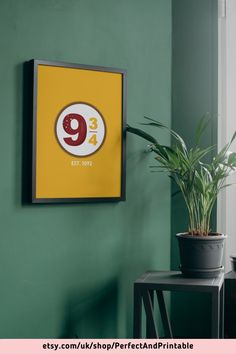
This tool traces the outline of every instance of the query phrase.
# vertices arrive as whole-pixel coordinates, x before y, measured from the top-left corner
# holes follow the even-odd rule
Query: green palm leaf
[[[145,117],[146,122],[141,125],[162,129],[166,129],[174,139],[174,143],[171,147],[159,143],[157,139],[150,134],[143,130],[127,126],[127,131],[137,135],[150,142],[152,151],[155,155],[155,159],[158,164],[150,166],[151,172],[166,172],[169,177],[175,182],[178,187],[178,192],[175,193],[181,192],[187,208],[189,216],[189,234],[206,235],[210,232],[210,219],[213,207],[218,195],[219,191],[231,185],[224,183],[228,175],[236,170],[236,152],[229,153],[229,149],[236,136],[236,131],[233,135],[229,143],[224,146],[219,153],[214,156],[210,163],[204,162],[205,157],[211,153],[215,146],[211,146],[204,148],[199,147],[199,143],[203,133],[209,124],[209,120],[205,115],[200,121],[197,127],[195,135],[195,145],[189,149],[180,135],[163,124],[149,117]]]

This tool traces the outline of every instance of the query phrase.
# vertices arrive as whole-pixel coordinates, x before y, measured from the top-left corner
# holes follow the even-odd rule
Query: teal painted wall
[[[208,111],[211,116],[211,120],[203,138],[203,146],[213,145],[217,144],[217,116],[218,106],[217,101],[218,50],[217,46],[218,26],[218,19],[217,0],[173,0],[172,5],[172,14],[173,18],[172,27],[173,31],[172,42],[172,127],[183,136],[188,144],[192,143],[195,129],[200,118]],[[172,316],[174,333],[178,337],[210,337],[210,305],[209,300],[206,295],[198,294],[196,297],[189,294],[177,294],[172,296]],[[171,265],[172,269],[178,269],[179,264],[178,249],[177,241],[175,237],[175,233],[186,231],[188,226],[186,208],[179,193],[172,198],[172,205],[171,220],[172,232]],[[216,213],[213,213],[212,228],[215,231],[216,219]],[[172,192],[177,191],[172,185]]]
[[[60,205],[21,205],[22,145],[23,117],[23,63],[32,58],[116,67],[127,69],[128,75],[127,119],[132,124],[141,121],[144,114],[156,117],[169,126],[171,119],[171,0],[161,0],[0,0],[0,44],[1,52],[0,85],[1,121],[0,137],[1,170],[0,177],[0,214],[1,222],[0,245],[0,338],[77,337],[122,337],[131,336],[132,312],[132,281],[147,269],[170,269],[170,186],[167,178],[150,174],[148,167],[152,158],[144,152],[145,144],[134,136],[127,136],[127,201],[114,204]],[[168,144],[168,137],[161,136],[162,140]]]

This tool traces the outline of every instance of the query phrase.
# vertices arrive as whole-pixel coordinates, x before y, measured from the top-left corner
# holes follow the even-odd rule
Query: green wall
[[[148,167],[151,157],[145,151],[145,143],[134,136],[129,135],[127,139],[127,201],[113,204],[59,205],[22,205],[22,164],[25,157],[22,153],[23,111],[23,63],[32,58],[116,67],[127,69],[128,75],[127,120],[132,124],[141,121],[144,114],[155,117],[170,125],[171,105],[171,0],[0,0],[0,44],[1,52],[0,85],[1,120],[0,139],[1,168],[0,179],[0,214],[1,222],[0,245],[0,338],[73,337],[122,337],[131,336],[132,312],[132,281],[147,269],[170,269],[170,186],[167,178],[150,174]],[[168,137],[161,136],[162,140],[168,144]]]
[[[218,24],[218,19],[217,0],[172,0],[172,30],[172,127],[183,136],[187,143],[191,144],[194,136],[194,132],[199,120],[205,113],[209,112],[211,116],[211,120],[203,138],[203,146],[213,145],[217,144],[217,96],[218,50],[217,46]],[[210,334],[210,309],[209,299],[204,295],[191,296],[188,294],[177,294],[172,296],[172,319],[174,326],[174,332],[177,337],[208,337]],[[178,269],[179,263],[177,241],[175,237],[175,233],[186,231],[188,226],[186,209],[180,193],[172,197],[171,221],[172,231],[171,265],[172,269]],[[216,216],[214,212],[212,223],[212,229],[215,229],[216,221],[215,223]],[[176,191],[175,186],[172,186],[173,196]]]

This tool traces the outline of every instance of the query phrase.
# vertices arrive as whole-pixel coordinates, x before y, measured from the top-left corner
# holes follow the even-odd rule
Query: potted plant
[[[236,136],[236,131],[230,142],[218,153],[209,161],[209,157],[214,151],[214,146],[203,148],[199,147],[200,138],[208,123],[206,118],[201,119],[196,130],[194,146],[188,147],[181,136],[158,121],[145,117],[146,123],[142,124],[156,128],[167,129],[172,137],[172,142],[171,146],[167,146],[160,144],[156,138],[143,130],[132,127],[128,125],[126,130],[145,139],[150,143],[149,148],[155,154],[156,166],[152,166],[152,169],[167,173],[170,178],[176,183],[183,197],[188,212],[189,222],[189,226],[187,231],[177,234],[180,253],[180,269],[185,276],[205,278],[214,277],[218,275],[223,269],[222,263],[223,259],[223,247],[226,236],[217,232],[212,232],[210,226],[211,214],[220,190],[228,186],[225,182],[226,177],[236,169],[236,153],[229,151],[231,145]]]

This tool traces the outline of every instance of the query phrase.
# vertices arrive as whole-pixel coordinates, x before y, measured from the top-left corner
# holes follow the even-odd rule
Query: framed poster
[[[126,71],[117,69],[37,60],[33,60],[34,81],[33,86],[33,158],[32,203],[86,202],[93,201],[116,201],[125,200],[125,153]]]

